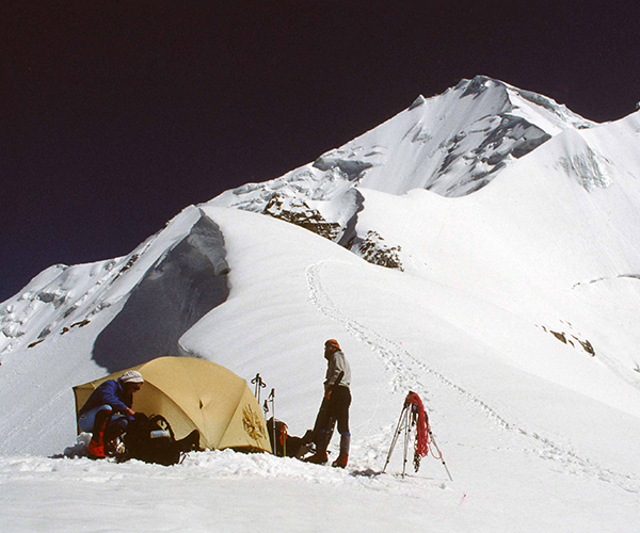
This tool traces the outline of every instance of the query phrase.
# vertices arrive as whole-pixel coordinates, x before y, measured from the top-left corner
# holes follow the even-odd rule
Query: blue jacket
[[[80,410],[78,414],[80,415],[89,410],[102,405],[110,405],[114,412],[119,412],[124,413],[127,408],[131,408],[132,402],[132,398],[126,399],[123,388],[120,382],[115,380],[107,380],[97,387],[90,396],[88,400]]]

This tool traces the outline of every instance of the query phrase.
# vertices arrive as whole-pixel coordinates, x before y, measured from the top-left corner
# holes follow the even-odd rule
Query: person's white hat
[[[125,383],[144,383],[144,379],[141,373],[137,371],[133,370],[127,370],[119,379],[119,381],[124,384]]]

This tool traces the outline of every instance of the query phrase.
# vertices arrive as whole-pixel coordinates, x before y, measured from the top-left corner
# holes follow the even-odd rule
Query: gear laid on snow
[[[149,417],[139,412],[123,437],[126,451],[124,456],[120,460],[136,459],[141,461],[168,466],[179,463],[183,453],[200,449],[200,433],[196,428],[183,439],[176,440],[172,427],[162,415],[154,415]]]
[[[312,440],[311,431],[309,431],[302,437],[296,437],[289,434],[287,424],[282,421],[276,419],[274,429],[274,416],[267,421],[267,430],[271,440],[272,448],[274,455],[281,457],[290,457],[301,458],[311,450],[312,444]]]

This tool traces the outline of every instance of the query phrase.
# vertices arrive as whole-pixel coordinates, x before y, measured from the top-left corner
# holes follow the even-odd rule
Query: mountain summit
[[[366,196],[372,197],[378,192],[400,196],[416,190],[426,190],[447,198],[463,197],[479,191],[503,174],[513,175],[515,180],[534,164],[528,157],[555,138],[551,146],[563,145],[559,152],[549,147],[541,157],[568,176],[572,176],[586,189],[609,187],[613,175],[621,172],[627,176],[634,172],[635,162],[626,163],[631,153],[614,160],[602,152],[595,141],[603,132],[617,129],[612,125],[599,125],[583,118],[551,99],[484,76],[478,76],[471,80],[464,80],[440,95],[427,99],[421,96],[407,109],[379,126],[344,145],[323,154],[314,161],[273,180],[261,183],[250,183],[222,194],[204,205],[235,208],[270,215],[307,228],[342,245],[369,261],[385,266],[403,269],[404,260],[399,246],[402,236],[390,243],[380,233],[380,227],[365,227],[360,216]],[[633,144],[633,133],[627,132],[623,138]],[[558,183],[548,185],[554,189],[564,178],[558,178]]]
[[[264,184],[248,185],[235,190],[229,204],[254,211],[264,207],[263,200],[271,187],[298,197],[302,195],[311,200],[327,199],[348,186],[343,182],[393,194],[402,194],[417,188],[429,190],[443,196],[454,197],[467,195],[484,187],[506,167],[563,131],[588,129],[597,125],[574,113],[551,99],[538,94],[518,89],[503,82],[477,75],[473,80],[464,80],[441,95],[427,99],[421,96],[406,110],[379,126],[341,147],[323,154],[314,162],[292,171],[278,179]]]

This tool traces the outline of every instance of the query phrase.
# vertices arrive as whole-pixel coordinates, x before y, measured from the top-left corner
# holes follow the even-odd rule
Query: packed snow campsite
[[[199,205],[189,206],[127,256],[90,264],[51,266],[0,306],[0,519],[3,531],[246,531],[637,532],[640,515],[640,236],[640,110],[616,122],[598,124],[581,117],[551,99],[489,78],[476,76],[432,98],[420,97],[402,113],[363,135],[272,181],[246,184]],[[174,466],[87,458],[77,432],[73,387],[136,367],[165,356],[191,357],[216,363],[250,383],[258,372],[272,394],[267,406],[295,437],[312,428],[323,396],[325,340],[337,339],[351,366],[351,446],[347,468],[331,468],[341,439],[334,433],[327,465],[317,465],[268,453],[241,453],[230,448],[188,452]],[[402,434],[389,455],[409,391],[419,394],[429,419],[433,453],[413,468],[413,435]]]

